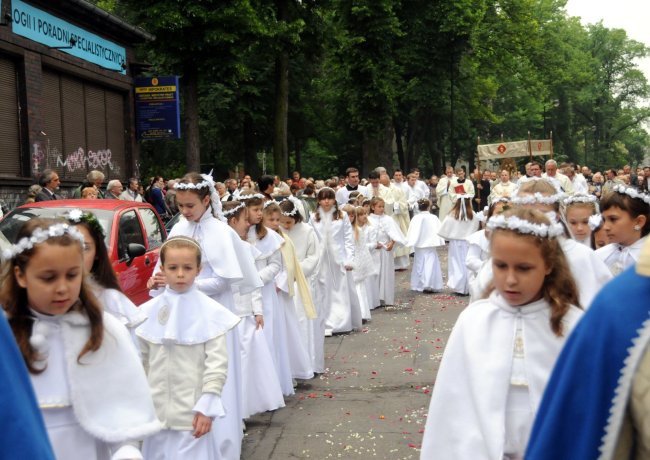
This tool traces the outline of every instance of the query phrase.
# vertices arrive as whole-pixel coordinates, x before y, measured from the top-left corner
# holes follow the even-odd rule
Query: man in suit
[[[62,198],[54,192],[59,188],[60,182],[58,174],[54,171],[50,169],[45,169],[39,179],[39,184],[42,188],[40,192],[36,195],[35,202],[54,200]]]

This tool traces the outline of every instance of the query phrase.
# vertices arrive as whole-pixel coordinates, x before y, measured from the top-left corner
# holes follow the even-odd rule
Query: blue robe
[[[650,336],[650,278],[636,273],[634,267],[630,267],[601,290],[569,338],[557,362],[538,411],[525,458],[529,460],[545,459],[588,459],[609,458],[614,450],[625,411],[636,366],[646,349]]]
[[[55,460],[49,440],[24,361],[18,349],[4,314],[0,310],[0,415],[0,459]]]

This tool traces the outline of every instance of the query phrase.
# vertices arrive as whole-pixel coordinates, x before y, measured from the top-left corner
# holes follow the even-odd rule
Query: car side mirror
[[[127,251],[128,256],[127,265],[130,265],[134,258],[144,255],[146,253],[146,249],[143,245],[136,243],[129,243]]]

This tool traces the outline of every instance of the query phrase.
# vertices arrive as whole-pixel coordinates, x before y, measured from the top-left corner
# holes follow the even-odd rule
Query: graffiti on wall
[[[113,162],[111,149],[90,150],[86,151],[81,147],[74,151],[64,155],[55,147],[51,147],[48,143],[35,142],[32,147],[32,163],[33,173],[36,174],[44,169],[57,168],[61,167],[70,172],[89,169],[98,170],[109,170],[115,175],[119,175],[120,171],[120,166]]]

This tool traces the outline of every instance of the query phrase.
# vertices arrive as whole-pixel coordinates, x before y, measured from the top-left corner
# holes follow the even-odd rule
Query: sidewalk
[[[247,421],[247,429],[241,456],[247,460],[325,459],[338,458],[417,459],[429,403],[430,393],[448,336],[457,317],[467,303],[469,298],[446,294],[422,294],[409,291],[410,271],[397,273],[395,307],[373,310],[373,320],[359,332],[326,338],[325,349],[327,370],[325,374],[299,385],[294,396],[286,399],[286,408],[256,416]],[[439,251],[446,274],[446,250]]]

